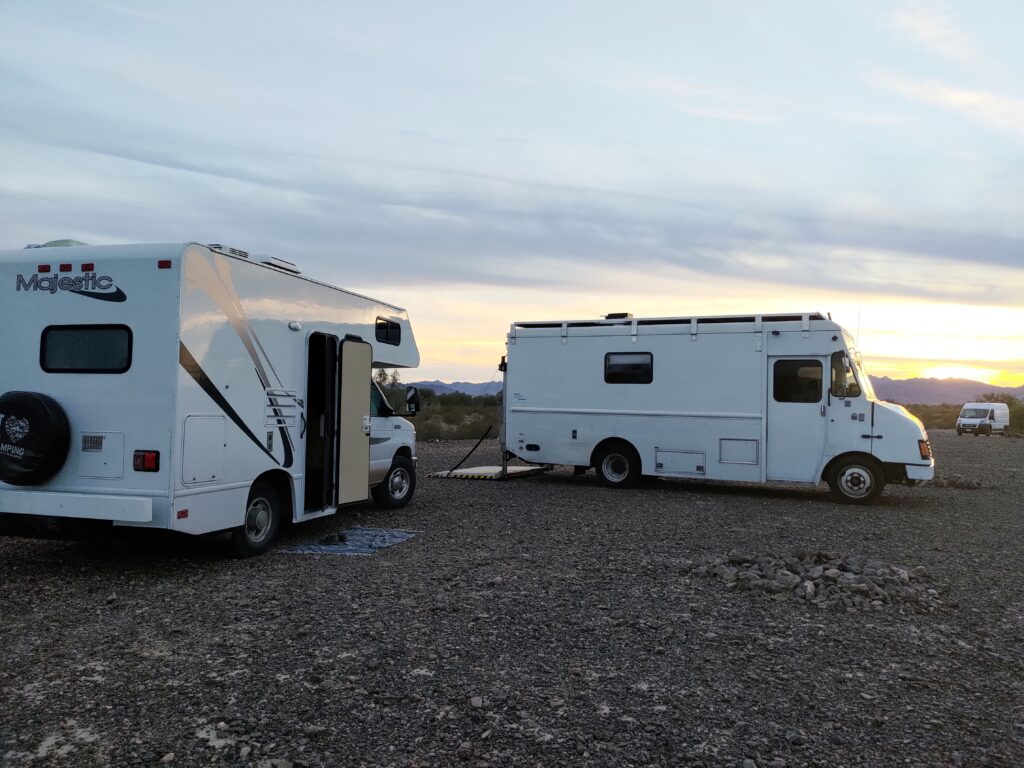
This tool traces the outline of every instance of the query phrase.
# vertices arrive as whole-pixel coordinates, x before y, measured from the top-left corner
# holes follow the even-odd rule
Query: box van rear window
[[[123,373],[131,367],[133,335],[129,327],[122,325],[66,325],[45,327],[41,339],[40,363],[43,370],[50,373]]]

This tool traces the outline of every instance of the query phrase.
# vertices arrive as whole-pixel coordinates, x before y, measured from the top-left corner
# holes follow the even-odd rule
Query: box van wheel
[[[415,468],[412,461],[403,455],[396,455],[385,479],[378,485],[371,490],[374,500],[379,506],[389,509],[396,509],[406,506],[414,494],[416,483]]]
[[[606,443],[597,451],[594,462],[594,466],[601,483],[607,487],[628,488],[635,486],[639,482],[641,475],[641,465],[640,458],[635,449],[628,443],[620,441]]]
[[[829,470],[827,480],[834,498],[843,503],[863,505],[872,503],[882,494],[886,481],[882,468],[876,460],[867,456],[849,456],[835,462]]]
[[[269,548],[275,537],[280,525],[281,517],[281,506],[276,490],[271,484],[264,481],[255,481],[248,496],[243,524],[233,531],[232,541],[236,554],[241,557],[249,557],[261,554]]]

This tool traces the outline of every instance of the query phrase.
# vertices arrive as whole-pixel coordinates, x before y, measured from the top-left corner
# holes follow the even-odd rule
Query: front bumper
[[[33,491],[20,491],[0,489],[0,513],[21,514],[28,515],[138,523],[148,523],[153,521],[153,499],[146,497],[138,497]]]
[[[934,460],[928,465],[905,465],[906,475],[909,480],[921,481],[934,479]]]

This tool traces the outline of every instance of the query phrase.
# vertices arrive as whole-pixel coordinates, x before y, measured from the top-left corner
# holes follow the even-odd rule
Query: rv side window
[[[605,360],[604,379],[606,383],[629,383],[645,384],[653,382],[653,353],[606,353]]]
[[[49,373],[123,373],[130,368],[132,359],[132,331],[125,325],[71,325],[67,326],[50,326],[44,329],[41,339],[40,362],[42,369]]]
[[[383,343],[393,345],[400,345],[401,339],[401,327],[399,323],[378,317],[376,321],[376,340]]]
[[[822,398],[822,364],[816,360],[779,360],[774,363],[773,397],[776,402],[791,403],[818,403]]]

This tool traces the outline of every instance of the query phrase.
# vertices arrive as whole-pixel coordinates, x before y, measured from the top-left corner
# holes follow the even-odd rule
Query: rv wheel
[[[873,458],[853,456],[837,461],[830,470],[828,476],[828,483],[834,498],[843,503],[863,505],[874,502],[881,494],[885,485],[884,473],[878,463]]]
[[[376,503],[383,508],[394,509],[404,507],[412,498],[416,484],[415,468],[412,462],[404,456],[396,455],[390,469],[384,480],[371,491]]]
[[[256,481],[249,492],[243,525],[233,530],[232,541],[236,553],[241,557],[249,557],[261,554],[267,550],[274,539],[280,524],[280,505],[276,491],[268,482]]]
[[[52,397],[36,392],[12,391],[0,395],[0,481],[13,485],[26,486],[43,483],[55,475],[65,463],[70,445],[70,430],[67,416],[61,407]]]
[[[641,475],[641,466],[640,459],[634,448],[627,443],[610,443],[598,451],[594,464],[598,476],[602,484],[608,487],[625,488],[633,487],[639,482]]]

